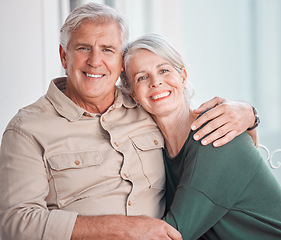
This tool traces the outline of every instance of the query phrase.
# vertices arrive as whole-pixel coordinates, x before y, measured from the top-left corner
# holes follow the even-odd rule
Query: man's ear
[[[59,52],[62,65],[64,69],[68,69],[67,68],[66,53],[62,46],[60,44],[59,48]]]

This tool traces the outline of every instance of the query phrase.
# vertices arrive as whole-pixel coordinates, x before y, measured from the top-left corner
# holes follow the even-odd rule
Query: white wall
[[[25,1],[17,0],[11,0],[7,1],[1,1],[0,14],[1,43],[0,46],[0,70],[1,74],[0,91],[0,109],[1,113],[0,122],[0,129],[1,135],[8,122],[16,113],[18,109],[33,102],[45,93],[50,80],[54,77],[61,75],[62,72],[58,52],[58,41],[59,37],[58,33],[60,24],[59,1],[53,0],[29,0]]]

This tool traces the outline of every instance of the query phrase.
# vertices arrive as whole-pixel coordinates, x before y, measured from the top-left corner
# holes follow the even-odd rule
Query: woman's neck
[[[193,123],[197,116],[197,115],[193,113],[191,109],[187,106],[186,106],[180,111],[172,113],[167,116],[163,117],[153,116],[153,117],[161,131],[165,139],[165,141],[166,147],[170,156],[173,157],[177,155],[181,149],[185,142],[189,134],[191,128],[191,124]]]

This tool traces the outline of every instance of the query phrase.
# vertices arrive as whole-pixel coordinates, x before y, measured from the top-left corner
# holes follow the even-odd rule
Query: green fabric
[[[178,229],[181,233],[184,240],[191,239],[230,239],[262,240],[281,239],[281,187],[264,162],[254,145],[248,133],[244,133],[229,143],[219,148],[214,148],[211,144],[204,146],[193,140],[193,136],[194,132],[191,132],[185,144],[177,156],[174,158],[169,157],[168,153],[164,150],[164,156],[167,178],[167,187],[166,191],[167,207],[167,213],[164,219],[170,224]]]

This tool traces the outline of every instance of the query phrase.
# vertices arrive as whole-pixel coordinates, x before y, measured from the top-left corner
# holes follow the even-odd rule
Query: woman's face
[[[175,111],[186,103],[183,91],[183,86],[185,86],[186,72],[184,69],[181,74],[165,59],[147,50],[138,49],[134,52],[131,58],[126,72],[132,84],[133,92],[133,98],[141,104],[145,110],[156,116],[163,116]]]

